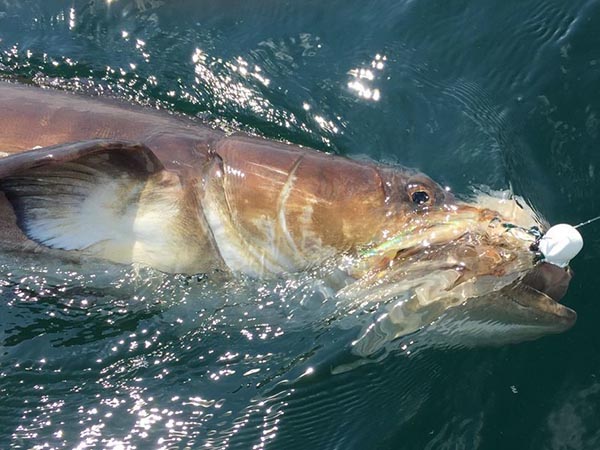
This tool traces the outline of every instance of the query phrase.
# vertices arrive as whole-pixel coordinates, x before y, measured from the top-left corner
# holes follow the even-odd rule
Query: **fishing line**
[[[573,227],[576,229],[583,226],[591,223],[599,219],[600,219],[600,216],[598,216],[596,217],[591,219],[583,222]]]

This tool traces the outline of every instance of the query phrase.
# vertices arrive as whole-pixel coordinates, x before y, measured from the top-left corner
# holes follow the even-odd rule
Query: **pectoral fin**
[[[139,205],[149,180],[163,170],[163,166],[150,149],[138,143],[108,141],[90,141],[33,150],[0,159],[0,188],[14,209],[18,225],[28,238],[48,247],[69,250],[89,250],[94,254],[105,257],[108,250],[117,256],[109,259],[127,261],[131,259],[132,247],[136,240],[136,223],[140,217]]]

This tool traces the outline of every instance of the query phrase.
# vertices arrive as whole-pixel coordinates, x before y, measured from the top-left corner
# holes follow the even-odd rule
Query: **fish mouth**
[[[560,303],[573,276],[570,270],[542,262],[498,289],[492,289],[464,299],[447,303],[444,297],[425,305],[418,301],[418,289],[413,290],[413,295],[403,300],[393,300],[386,306],[384,314],[366,328],[362,335],[354,344],[354,350],[360,355],[371,355],[388,342],[410,334],[422,346],[439,346],[446,348],[497,346],[535,340],[551,334],[558,334],[569,330],[577,321],[576,311]]]
[[[576,311],[560,303],[566,293],[572,277],[572,271],[568,268],[562,268],[546,262],[540,262],[515,285],[511,287],[513,292],[510,296],[521,309],[530,310],[529,318],[533,319],[533,323],[546,323],[557,332],[565,331],[575,324],[577,317]]]
[[[450,323],[446,325],[445,336],[452,338],[467,346],[490,345],[494,346],[534,340],[550,334],[558,334],[569,330],[577,321],[577,313],[566,305],[560,303],[565,294],[572,275],[571,271],[542,261],[536,265],[521,278],[497,291],[478,297],[470,299],[463,304],[448,311],[446,317]]]
[[[459,323],[476,323],[477,340],[485,334],[490,336],[490,342],[519,342],[565,331],[575,325],[577,314],[572,309],[560,303],[565,295],[572,276],[571,271],[548,263],[535,261],[539,256],[532,249],[546,225],[534,213],[515,201],[481,198],[480,204],[460,205],[445,216],[432,212],[417,225],[362,254],[362,259],[349,272],[355,280],[340,291],[337,296],[351,298],[360,302],[389,301],[392,309],[401,302],[402,318],[414,312],[421,320],[410,328],[401,326],[398,318],[398,335],[407,333],[449,314]]]
[[[522,280],[523,284],[536,291],[549,297],[556,302],[559,303],[565,295],[572,278],[572,271],[568,268],[562,268],[553,264],[542,262],[534,267]]]

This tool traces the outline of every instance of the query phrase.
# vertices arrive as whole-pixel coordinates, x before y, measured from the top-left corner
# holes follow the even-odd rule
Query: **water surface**
[[[583,229],[586,247],[573,264],[576,276],[564,301],[580,313],[577,325],[567,333],[517,345],[464,349],[419,345],[419,334],[390,343],[366,358],[356,358],[351,347],[364,325],[377,319],[379,310],[342,311],[311,278],[269,281],[167,276],[145,269],[104,265],[83,268],[30,257],[0,256],[0,448],[40,448],[497,449],[594,449],[600,447],[600,340],[596,321],[600,243],[597,224]],[[419,168],[460,195],[479,185],[512,190],[524,197],[551,222],[577,223],[600,213],[597,176],[600,114],[600,2],[547,0],[494,2],[390,1],[176,1],[5,1],[0,2],[0,77],[94,95],[108,95],[186,115],[227,131],[244,131],[359,159],[366,158]]]

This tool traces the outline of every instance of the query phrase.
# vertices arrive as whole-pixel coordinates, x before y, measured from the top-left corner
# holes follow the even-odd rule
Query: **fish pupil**
[[[430,197],[429,196],[425,191],[417,191],[413,193],[412,194],[411,196],[413,203],[420,205],[428,202]]]

